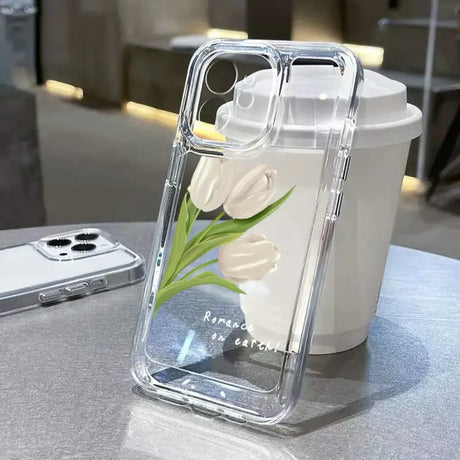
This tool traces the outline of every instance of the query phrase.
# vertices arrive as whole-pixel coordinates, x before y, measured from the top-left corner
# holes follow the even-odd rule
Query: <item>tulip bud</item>
[[[249,171],[245,176],[240,179],[231,192],[224,204],[224,209],[227,214],[234,218],[241,219],[250,218],[264,209],[269,205],[275,194],[275,190],[273,190],[273,184],[277,173],[275,169],[268,170],[264,164],[260,164]]]
[[[229,161],[217,158],[201,157],[192,177],[190,185],[188,188],[192,202],[197,208],[205,212],[212,211],[220,207],[228,196],[232,186],[233,170],[233,164]]]
[[[276,263],[281,257],[280,253],[271,241],[267,240],[264,235],[247,234],[232,242],[222,246],[219,252],[218,261],[220,269],[226,278],[235,283],[240,283],[251,280],[258,280],[262,278],[270,272],[276,269]]]

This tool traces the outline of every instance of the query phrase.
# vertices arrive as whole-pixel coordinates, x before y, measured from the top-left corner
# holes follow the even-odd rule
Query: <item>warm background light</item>
[[[382,65],[384,57],[384,49],[380,47],[371,46],[367,46],[354,44],[345,43],[344,46],[348,48],[352,51],[359,57],[361,61],[363,66],[374,67],[379,67]]]
[[[146,118],[170,127],[176,127],[178,119],[178,114],[142,104],[141,104],[130,101],[125,104],[125,111],[135,116]],[[226,138],[214,128],[215,127],[211,124],[199,121],[196,121],[194,125],[194,134],[200,138],[224,142]]]
[[[212,140],[222,142],[226,142],[226,137],[215,129],[214,125],[196,120],[193,131],[196,136],[205,139]]]
[[[208,38],[213,39],[222,38],[241,39],[245,39],[249,38],[247,32],[235,30],[221,29],[216,28],[212,28],[208,30],[207,34]]]
[[[130,101],[124,105],[126,111],[132,115],[144,118],[153,120],[167,126],[173,127],[177,126],[178,114],[171,112],[159,109],[150,106]]]
[[[405,175],[403,179],[401,190],[402,195],[423,195],[427,190],[427,184],[419,179],[415,177]]]
[[[49,91],[55,94],[65,97],[79,99],[83,99],[84,95],[83,89],[72,85],[54,80],[47,80],[45,83],[45,88]]]

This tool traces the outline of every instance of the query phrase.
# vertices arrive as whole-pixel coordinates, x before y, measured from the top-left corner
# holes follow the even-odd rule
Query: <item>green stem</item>
[[[209,225],[203,232],[196,242],[195,244],[198,244],[205,239],[205,238],[213,226],[225,215],[225,211],[222,211]]]
[[[181,280],[185,279],[189,277],[193,274],[202,269],[205,268],[205,267],[218,262],[218,259],[214,259],[200,265],[192,270],[180,279]]]
[[[192,202],[187,191],[184,197],[180,209],[176,224],[176,231],[170,252],[169,261],[164,273],[160,287],[165,287],[172,281],[173,281],[178,274],[174,270],[182,256],[191,230],[200,212]]]
[[[206,237],[206,236],[215,224],[226,214],[223,210],[206,228],[200,235],[198,239],[193,244],[196,245],[203,241]],[[174,272],[170,274],[167,279],[163,279],[161,286],[161,288],[166,288],[172,281],[173,283],[177,276],[182,270],[179,263]],[[197,209],[194,214],[193,219],[190,224],[190,226],[187,233],[187,237],[192,228],[195,221],[201,211]],[[182,251],[181,256],[184,255]]]
[[[199,215],[201,211],[200,209],[196,208],[196,209],[193,215],[189,224],[188,225],[187,237],[188,237],[193,226]]]

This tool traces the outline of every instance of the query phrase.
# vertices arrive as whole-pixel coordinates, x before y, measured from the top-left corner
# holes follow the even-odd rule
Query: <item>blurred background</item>
[[[357,54],[365,65],[407,85],[409,101],[424,111],[424,136],[412,144],[403,185],[392,243],[460,258],[460,2],[456,0],[281,0],[14,0],[0,0],[0,225],[1,229],[59,224],[140,221],[154,221],[157,215],[188,63],[195,49],[209,39],[221,37],[343,42]]]

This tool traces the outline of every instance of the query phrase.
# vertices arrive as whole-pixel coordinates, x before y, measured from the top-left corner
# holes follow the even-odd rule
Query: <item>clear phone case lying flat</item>
[[[359,61],[350,51],[338,45],[318,43],[218,40],[208,43],[196,52],[189,67],[168,176],[166,180],[152,257],[132,355],[133,374],[144,393],[243,423],[274,424],[286,418],[294,409],[301,389],[316,308],[319,300],[334,224],[339,214],[363,75]],[[186,163],[195,167],[191,180],[183,180]],[[308,82],[306,94],[300,94],[298,81]]]
[[[97,228],[83,228],[46,236],[38,240],[15,246],[0,249],[0,315],[40,306],[47,305],[128,285],[141,281],[144,276],[144,263],[141,257],[123,245],[106,232]]]

